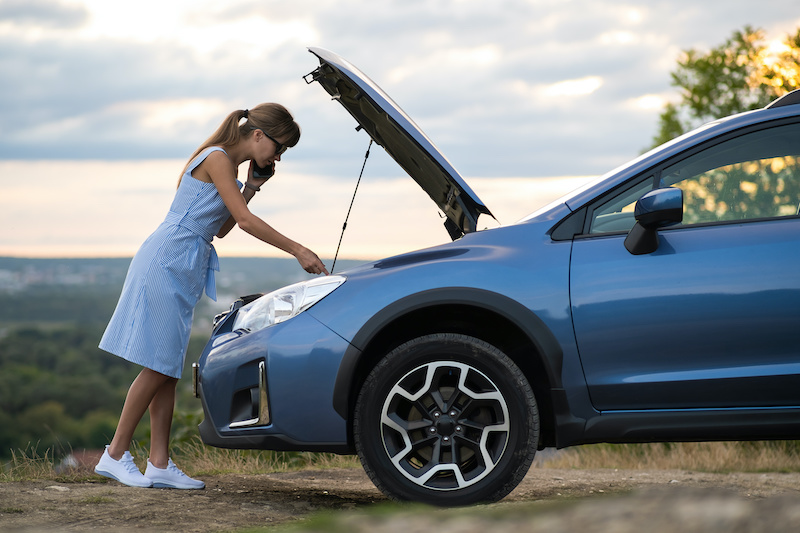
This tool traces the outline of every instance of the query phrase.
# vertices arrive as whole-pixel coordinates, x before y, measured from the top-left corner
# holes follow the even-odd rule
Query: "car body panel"
[[[800,359],[798,355],[800,312],[800,276],[795,265],[800,264],[800,219],[789,219],[705,227],[690,227],[661,231],[658,251],[640,257],[629,254],[622,244],[623,236],[576,240],[574,247],[571,286],[574,324],[592,402],[598,410],[667,409],[800,406]]]
[[[543,265],[541,258],[531,257],[519,248],[501,245],[505,238],[511,243],[530,235],[530,227],[516,226],[467,236],[455,243],[375,262],[357,271],[346,271],[348,290],[345,298],[338,298],[334,293],[308,312],[349,341],[360,354],[385,327],[418,310],[434,306],[477,307],[502,316],[530,335],[545,358],[553,381],[560,382],[563,353],[552,334],[553,330],[567,335],[571,329],[569,322],[568,295],[563,289],[566,279],[564,266],[568,263],[569,245],[559,245],[560,252],[548,255],[551,265]],[[549,270],[553,274],[541,276],[541,284],[530,283],[529,270],[536,267],[544,272]],[[498,275],[487,279],[479,264],[494,264]],[[520,294],[520,287],[530,286],[527,297]],[[385,289],[377,290],[376,283],[383,287],[387,280],[391,280]],[[358,361],[350,361],[351,367]]]

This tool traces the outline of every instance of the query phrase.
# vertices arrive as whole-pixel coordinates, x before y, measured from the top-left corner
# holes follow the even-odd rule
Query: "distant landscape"
[[[121,289],[131,258],[26,258],[0,257],[0,334],[10,326],[62,323],[82,324],[101,323],[105,325],[112,313]],[[293,258],[220,257],[221,269],[216,275],[218,297],[216,303],[206,297],[202,298],[195,312],[196,328],[208,325],[216,313],[229,307],[230,303],[241,295],[265,292],[312,277],[304,272]],[[340,272],[364,261],[339,260],[335,271]]]
[[[107,322],[114,310],[131,258],[101,258],[37,259],[0,257],[0,462],[18,451],[65,455],[74,449],[101,448],[111,438],[127,389],[140,368],[101,350],[97,345]],[[204,296],[196,309],[192,340],[187,354],[184,378],[179,385],[176,422],[198,419],[200,402],[192,397],[188,368],[197,360],[208,337],[213,316],[229,307],[231,302],[241,295],[270,291],[310,277],[293,258],[223,258],[217,276],[217,303]],[[335,268],[338,273],[363,261],[339,260]],[[144,423],[135,438],[146,439],[148,428]],[[178,435],[192,428],[178,428]]]

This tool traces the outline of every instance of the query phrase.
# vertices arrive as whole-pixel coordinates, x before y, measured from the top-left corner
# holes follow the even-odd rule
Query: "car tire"
[[[439,506],[457,506],[499,500],[516,487],[528,471],[536,451],[539,437],[539,418],[536,400],[527,379],[511,359],[494,346],[473,337],[457,334],[433,334],[414,339],[393,350],[380,361],[365,380],[356,403],[353,426],[355,446],[365,470],[375,485],[393,500],[416,501]]]

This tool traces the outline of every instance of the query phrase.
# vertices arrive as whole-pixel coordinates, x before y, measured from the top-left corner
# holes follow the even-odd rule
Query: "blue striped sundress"
[[[214,184],[200,181],[191,176],[191,172],[213,151],[225,151],[218,147],[210,147],[199,154],[186,169],[166,218],[147,239],[132,259],[118,304],[99,344],[100,348],[127,360],[171,377],[180,378],[188,345],[194,309],[204,290],[211,299],[216,300],[214,271],[219,271],[218,258],[211,241],[230,214]]]

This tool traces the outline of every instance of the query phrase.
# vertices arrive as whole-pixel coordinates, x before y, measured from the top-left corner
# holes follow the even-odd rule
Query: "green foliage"
[[[201,407],[194,410],[180,410],[175,412],[171,432],[171,443],[173,447],[180,447],[195,443],[198,436],[197,428],[203,419],[203,413]]]
[[[62,454],[73,448],[100,448],[111,438],[116,424],[116,418],[124,400],[126,389],[138,371],[134,366],[97,348],[101,330],[96,328],[74,327],[47,329],[25,327],[7,332],[0,340],[0,458],[7,458],[12,450],[25,448],[30,444]]]
[[[0,340],[0,459],[7,459],[13,451],[33,446],[50,450],[57,456],[62,456],[72,450],[101,448],[111,440],[129,386],[140,370],[138,366],[103,351],[97,347],[102,331],[102,327],[63,326],[55,328],[24,327],[8,331]],[[198,401],[192,397],[190,379],[179,382],[175,429],[175,436],[181,441],[196,433],[196,428],[201,418]],[[192,338],[186,364],[188,368],[197,357],[206,341],[202,338]],[[146,416],[144,422],[137,431],[135,438],[144,442],[150,434]],[[186,369],[183,375],[192,375]]]
[[[737,30],[723,44],[706,52],[694,49],[684,51],[679,59],[677,69],[671,73],[672,85],[679,89],[680,102],[668,104],[660,116],[658,132],[654,139],[653,146],[662,144],[706,122],[730,115],[763,107],[776,98],[800,86],[800,29],[793,35],[787,35],[780,46],[770,46],[764,42],[764,31],[747,26],[742,30]]]

